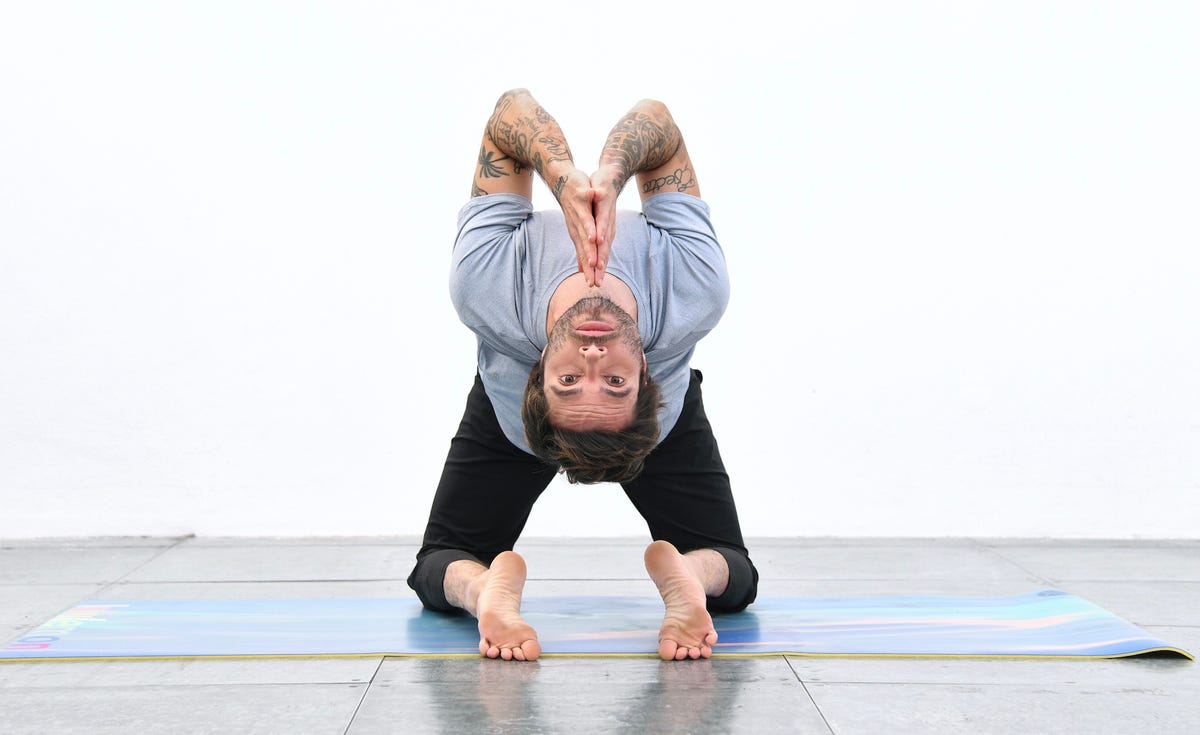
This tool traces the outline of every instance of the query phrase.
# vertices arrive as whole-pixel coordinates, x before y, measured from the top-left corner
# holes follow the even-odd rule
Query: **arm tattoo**
[[[621,184],[636,173],[658,167],[670,160],[679,147],[681,139],[678,129],[673,123],[663,121],[643,112],[630,112],[616,124],[610,133],[603,155],[619,168],[623,177]]]
[[[494,112],[486,128],[488,135],[506,157],[512,160],[517,167],[532,166],[544,180],[547,165],[559,161],[573,161],[572,153],[555,120],[543,107],[538,106],[531,112],[524,112],[514,108],[514,95],[506,94],[498,101]]]
[[[686,166],[666,175],[644,183],[641,190],[646,193],[656,193],[670,187],[676,192],[684,192],[696,186],[695,178],[689,162]]]
[[[483,178],[497,178],[509,175],[499,164],[503,161],[510,160],[507,156],[500,155],[498,158],[495,151],[491,151],[481,145],[478,161],[480,168],[480,176]],[[515,172],[520,172],[518,168]]]

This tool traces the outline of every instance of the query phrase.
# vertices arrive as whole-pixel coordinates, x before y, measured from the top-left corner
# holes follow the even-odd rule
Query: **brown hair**
[[[526,439],[533,453],[547,463],[557,465],[571,483],[627,482],[634,479],[642,470],[646,456],[657,446],[659,431],[658,412],[663,406],[660,389],[643,367],[633,422],[622,430],[574,431],[553,426],[549,419],[549,406],[543,387],[543,366],[540,360],[532,368],[525,388],[522,415]]]

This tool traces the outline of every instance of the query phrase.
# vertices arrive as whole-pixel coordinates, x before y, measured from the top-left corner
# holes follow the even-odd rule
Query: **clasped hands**
[[[615,233],[617,201],[623,182],[619,168],[611,166],[602,166],[589,176],[579,169],[573,167],[561,176],[562,185],[556,195],[563,212],[567,228],[576,249],[579,270],[585,276],[588,286],[601,286]]]

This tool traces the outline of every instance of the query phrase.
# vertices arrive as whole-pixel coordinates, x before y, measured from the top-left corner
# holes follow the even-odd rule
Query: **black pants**
[[[504,435],[480,378],[476,376],[459,429],[453,439],[434,500],[417,563],[407,581],[427,609],[443,611],[456,610],[445,600],[443,582],[448,565],[466,558],[488,566],[497,554],[514,548],[536,500],[557,474],[557,468],[514,446]],[[711,611],[736,611],[746,608],[756,597],[758,574],[745,549],[730,483],[702,403],[700,371],[693,370],[681,413],[673,430],[645,460],[643,472],[633,481],[623,484],[624,491],[647,523],[652,539],[670,541],[681,553],[708,547],[720,552],[729,565],[729,582],[723,594],[707,599]]]

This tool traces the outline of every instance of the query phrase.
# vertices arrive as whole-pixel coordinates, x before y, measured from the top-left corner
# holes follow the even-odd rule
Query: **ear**
[[[646,357],[645,352],[643,352],[643,356],[642,381],[643,384],[648,384],[650,379],[648,368],[648,365]]]

